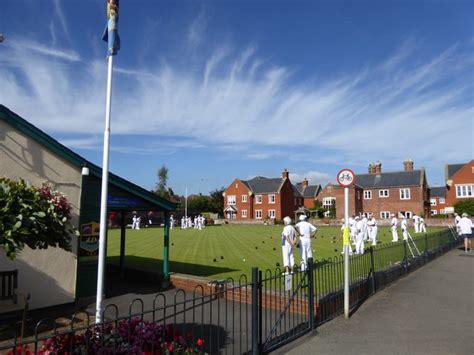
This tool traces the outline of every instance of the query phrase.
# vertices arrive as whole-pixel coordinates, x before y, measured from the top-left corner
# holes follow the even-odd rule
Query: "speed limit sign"
[[[354,185],[356,177],[355,174],[352,170],[348,169],[342,169],[337,175],[337,181],[340,186],[344,187],[348,187]]]

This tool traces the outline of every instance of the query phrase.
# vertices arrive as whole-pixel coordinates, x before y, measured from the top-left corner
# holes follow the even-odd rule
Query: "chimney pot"
[[[282,173],[282,178],[285,179],[289,179],[289,173],[287,169],[285,168],[283,172]]]
[[[305,187],[305,188],[309,186],[309,183],[306,177],[305,177],[303,181],[303,187]]]

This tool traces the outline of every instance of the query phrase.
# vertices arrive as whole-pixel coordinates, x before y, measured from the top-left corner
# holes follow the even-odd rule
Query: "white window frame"
[[[364,193],[364,199],[372,199],[372,191],[370,190],[365,190]]]
[[[389,190],[387,189],[383,189],[385,190],[379,190],[379,197],[382,198],[388,198],[389,196]]]
[[[247,203],[248,199],[248,195],[244,194],[245,195],[241,195],[241,202],[243,203]]]
[[[262,219],[262,210],[255,210],[255,219]]]
[[[380,214],[380,218],[383,219],[389,219],[391,214],[389,211],[381,211]]]
[[[436,198],[431,198],[430,201],[430,205],[433,206],[437,206],[437,203]]]
[[[399,216],[403,215],[408,219],[412,219],[413,215],[414,214],[410,211],[400,211],[399,215],[401,215]]]
[[[241,214],[242,218],[247,218],[247,211],[248,210],[244,209],[242,211],[241,209]]]
[[[474,197],[473,192],[474,188],[474,184],[457,184],[455,185],[456,193],[456,198],[472,198]]]
[[[439,213],[443,215],[446,215],[447,213],[445,209],[440,209]]]
[[[335,205],[335,197],[324,197],[322,203],[324,208],[328,209],[332,207],[331,206]]]
[[[431,216],[437,215],[437,213],[438,215],[437,210],[431,210]]]
[[[262,196],[263,195],[255,195],[255,204],[262,204],[263,199]]]
[[[271,204],[275,204],[276,202],[276,196],[275,194],[272,194],[268,195],[268,203]]]
[[[445,198],[439,198],[439,204],[445,204],[446,202]]]
[[[228,195],[227,198],[227,205],[232,206],[236,205],[236,195]]]
[[[399,191],[400,200],[410,200],[411,198],[411,193],[410,188],[400,188]]]
[[[269,208],[268,213],[269,218],[274,219],[276,218],[276,210],[274,209],[270,209]]]

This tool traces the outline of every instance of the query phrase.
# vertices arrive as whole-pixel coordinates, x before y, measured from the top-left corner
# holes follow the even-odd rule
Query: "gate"
[[[261,271],[253,270],[258,281],[255,286],[258,291],[255,296],[258,297],[258,314],[256,327],[258,330],[257,338],[259,343],[253,345],[254,353],[267,353],[272,351],[310,331],[314,328],[314,293],[313,262],[309,258],[307,270],[295,272],[289,275],[282,274],[278,269],[272,274],[271,270],[266,270],[263,279]],[[255,352],[256,348],[260,350]]]

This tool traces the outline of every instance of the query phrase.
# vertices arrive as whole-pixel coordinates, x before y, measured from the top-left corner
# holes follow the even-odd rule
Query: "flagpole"
[[[104,278],[106,249],[107,225],[107,207],[108,183],[110,135],[111,100],[112,90],[112,81],[113,55],[108,55],[108,66],[106,104],[105,123],[104,138],[103,155],[102,178],[101,195],[100,218],[99,250],[98,263],[97,291],[96,300],[96,323],[102,323],[103,319]]]

